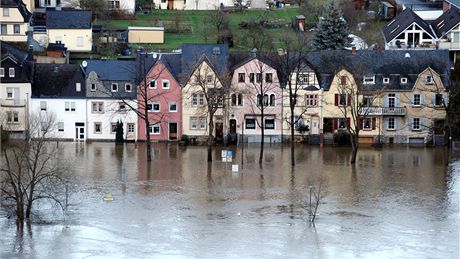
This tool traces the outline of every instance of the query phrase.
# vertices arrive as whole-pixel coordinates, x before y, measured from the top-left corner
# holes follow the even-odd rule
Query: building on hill
[[[25,4],[20,0],[1,0],[0,5],[1,18],[0,25],[1,29],[0,36],[0,40],[10,42],[27,42],[27,34],[29,30],[29,24],[32,14],[27,8]]]

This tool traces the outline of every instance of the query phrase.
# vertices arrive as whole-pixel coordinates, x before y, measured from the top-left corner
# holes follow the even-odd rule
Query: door
[[[236,127],[237,129],[236,124],[237,126],[236,121],[235,119],[231,119],[230,122],[230,134],[236,134]]]
[[[76,135],[75,136],[75,140],[80,141],[85,139],[85,128],[84,123],[75,123],[75,131]]]
[[[169,123],[169,140],[177,140],[177,123]]]
[[[168,0],[167,9],[172,10],[174,9],[174,0]]]
[[[221,122],[216,122],[215,125],[215,133],[216,141],[222,141],[223,139],[223,123]]]
[[[317,117],[312,117],[311,120],[311,126],[310,124],[311,134],[314,135],[318,135],[319,133],[319,118]]]

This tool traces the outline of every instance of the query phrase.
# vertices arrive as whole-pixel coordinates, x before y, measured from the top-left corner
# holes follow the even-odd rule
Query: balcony
[[[402,116],[406,115],[407,109],[406,107],[363,107],[359,112],[360,115],[380,116],[386,116],[384,115],[391,116]]]
[[[24,99],[0,99],[0,105],[3,107],[25,107],[26,105],[26,100]]]
[[[439,42],[439,49],[443,49],[456,50],[460,50],[460,42],[454,42],[443,41]]]

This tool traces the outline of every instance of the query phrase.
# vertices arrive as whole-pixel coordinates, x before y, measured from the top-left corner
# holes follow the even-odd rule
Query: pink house
[[[146,128],[146,123],[142,117],[138,115],[138,136],[139,140],[146,140],[148,133],[152,141],[176,141],[181,139],[182,131],[181,127],[182,123],[181,115],[182,111],[181,102],[181,88],[177,79],[180,72],[180,55],[172,54],[162,54],[156,61],[146,76],[147,81],[145,86],[143,81],[138,88],[137,97],[138,109],[142,110],[147,99],[147,107],[150,126]]]
[[[280,142],[282,129],[282,93],[276,69],[264,62],[259,57],[252,57],[233,68],[233,74],[231,84],[229,103],[229,136],[232,137],[238,134],[238,141],[251,142],[261,142],[261,127],[264,127],[265,142]],[[262,108],[264,115],[262,121]],[[244,139],[241,138],[244,133]]]

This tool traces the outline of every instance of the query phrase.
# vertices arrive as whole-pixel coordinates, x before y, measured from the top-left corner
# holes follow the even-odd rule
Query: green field
[[[146,14],[136,14],[135,19],[131,20],[114,20],[107,22],[96,21],[95,24],[101,24],[114,29],[125,29],[129,26],[158,26],[160,21],[165,23],[174,24],[176,20],[180,20],[181,26],[185,26],[192,29],[190,33],[175,33],[165,32],[165,44],[159,44],[143,46],[153,50],[165,50],[178,49],[184,43],[206,43],[204,39],[202,31],[205,17],[209,14],[209,11],[199,11],[193,10],[187,11],[165,10],[154,10],[150,13]],[[243,29],[239,28],[238,24],[245,21],[247,22],[258,18],[265,14],[269,22],[275,22],[283,24],[290,23],[295,16],[301,13],[301,9],[292,7],[292,8],[277,9],[271,10],[245,10],[241,12],[237,12],[229,13],[229,30],[234,34],[235,49],[241,49],[237,42],[243,33]],[[279,38],[286,31],[289,33],[294,33],[292,29],[286,28],[267,29],[273,37],[273,42],[276,44]],[[217,35],[217,31],[214,29],[208,32],[209,37],[207,43],[216,43]]]

